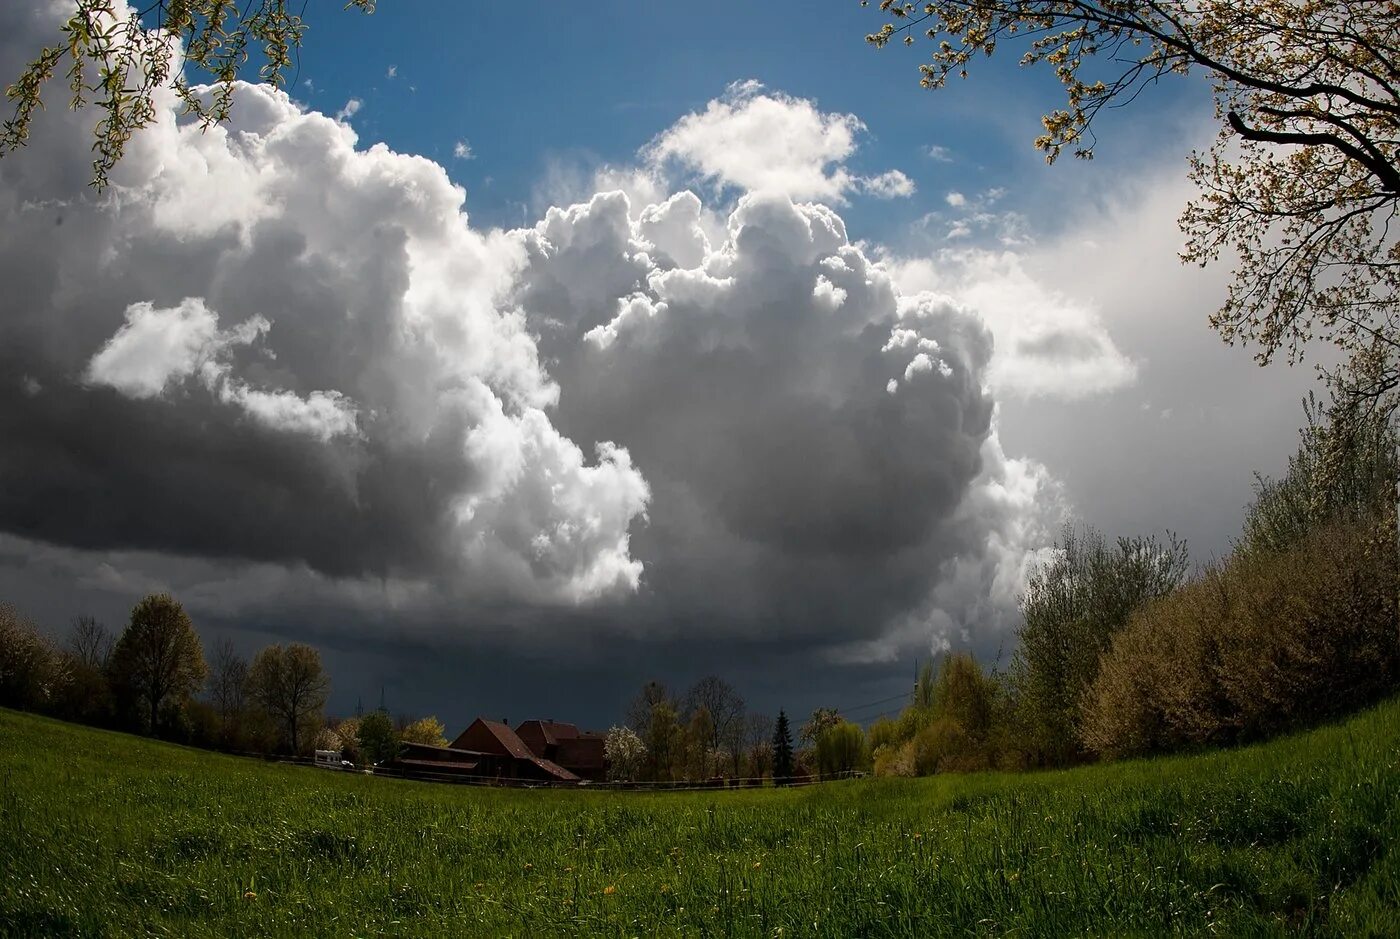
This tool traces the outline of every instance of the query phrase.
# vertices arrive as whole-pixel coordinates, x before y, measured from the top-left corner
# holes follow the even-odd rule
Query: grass
[[[0,710],[0,936],[553,935],[684,936],[1190,935],[1400,935],[1400,699],[1336,725],[1248,749],[1023,776],[983,775],[915,780],[862,780],[793,791],[612,793],[482,790],[338,774],[216,755]]]

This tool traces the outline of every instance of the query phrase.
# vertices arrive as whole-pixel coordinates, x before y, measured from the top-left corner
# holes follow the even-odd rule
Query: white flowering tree
[[[639,736],[630,728],[622,726],[613,726],[607,733],[605,739],[605,756],[609,763],[608,775],[609,781],[629,781],[637,779],[641,772],[647,753],[647,748]]]

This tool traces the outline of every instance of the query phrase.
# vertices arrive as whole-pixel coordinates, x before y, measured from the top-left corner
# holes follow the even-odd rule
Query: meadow
[[[1035,774],[857,780],[794,790],[671,793],[515,791],[406,782],[228,757],[0,709],[0,934],[11,936],[411,936],[426,935],[563,936],[1243,935],[1400,936],[1400,700],[1392,700],[1342,723],[1250,748]]]

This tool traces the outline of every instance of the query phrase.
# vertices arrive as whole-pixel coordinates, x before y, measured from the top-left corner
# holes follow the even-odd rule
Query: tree
[[[819,773],[825,778],[849,773],[865,765],[868,754],[864,733],[858,725],[844,719],[823,729],[816,738],[816,756]]]
[[[112,697],[106,669],[111,656],[114,638],[104,625],[91,616],[79,616],[73,620],[66,651],[61,654],[66,663],[67,679],[60,695],[55,699],[56,713],[65,719],[101,725],[110,723],[112,712]]]
[[[1299,449],[1289,460],[1287,473],[1277,481],[1256,474],[1255,499],[1247,510],[1242,537],[1235,550],[1241,554],[1287,551],[1312,532],[1328,524],[1368,522],[1391,515],[1395,504],[1396,481],[1400,479],[1400,436],[1383,413],[1362,407],[1353,399],[1334,400],[1324,408],[1313,395],[1304,402],[1306,424],[1300,433],[1302,439]]]
[[[281,723],[284,734],[294,754],[300,753],[300,741],[306,737],[301,731],[315,729],[313,725],[318,723],[329,689],[329,680],[323,671],[318,650],[306,644],[292,643],[284,647],[280,644],[267,647],[257,653],[248,671],[247,688],[248,696]]]
[[[428,716],[407,724],[399,732],[399,739],[405,743],[414,743],[439,747],[447,747],[448,741],[445,736],[445,728],[442,722],[433,716]]]
[[[786,785],[790,783],[793,772],[793,746],[788,719],[784,710],[780,709],[772,739],[773,763],[773,777],[775,785]]]
[[[652,723],[654,709],[665,702],[675,708],[675,704],[664,684],[653,680],[647,682],[629,705],[627,713],[627,724],[632,730],[644,737]]]
[[[73,620],[69,643],[69,648],[75,660],[82,665],[98,669],[106,669],[113,645],[113,637],[104,625],[91,616],[79,616]]]
[[[7,605],[0,605],[0,707],[45,709],[62,691],[68,680],[65,660],[34,624]]]
[[[180,604],[167,594],[154,594],[146,597],[133,608],[129,622],[113,648],[110,663],[113,684],[130,703],[142,706],[148,719],[150,733],[158,733],[162,709],[167,705],[180,708],[203,684],[207,671],[200,641],[192,622]]]
[[[399,749],[399,741],[388,713],[382,709],[377,709],[359,719],[358,734],[358,745],[361,758],[374,765],[386,762],[397,756]]]
[[[604,744],[605,756],[608,762],[608,780],[613,781],[631,781],[637,779],[644,767],[647,755],[647,749],[641,738],[630,728],[623,726],[613,726],[606,734]]]
[[[1400,4],[1346,0],[939,0],[918,4],[883,0],[880,6],[892,19],[867,39],[880,47],[901,36],[911,46],[918,31],[937,43],[930,62],[920,66],[924,87],[941,87],[952,74],[964,75],[974,56],[1019,46],[1022,65],[1052,68],[1066,95],[1066,106],[1043,116],[1044,132],[1034,142],[1052,163],[1066,147],[1082,158],[1091,158],[1097,141],[1092,128],[1102,110],[1128,104],[1146,87],[1174,74],[1203,73],[1212,80],[1220,130],[1211,151],[1191,156],[1190,173],[1201,192],[1180,217],[1187,240],[1182,261],[1205,265],[1227,250],[1237,258],[1234,280],[1212,323],[1225,340],[1256,344],[1260,365],[1282,353],[1290,363],[1298,361],[1314,336],[1332,342],[1350,356],[1350,367],[1330,373],[1347,395],[1395,405],[1400,376],[1400,233],[1395,223],[1400,200]]]
[[[224,638],[216,645],[210,681],[210,697],[220,721],[221,728],[227,743],[244,708],[248,674],[248,663],[242,656],[238,655],[231,640]]]
[[[718,677],[711,675],[701,679],[688,691],[686,699],[686,712],[688,721],[693,725],[697,713],[703,709],[707,714],[708,738],[702,742],[707,755],[717,753],[740,738],[745,705],[742,698],[732,686]],[[737,775],[737,752],[735,760]]]
[[[1111,547],[1100,533],[1089,527],[1081,532],[1066,525],[1054,559],[1032,572],[1021,605],[1023,622],[1017,633],[1020,646],[1013,661],[1011,678],[1029,734],[1044,761],[1059,764],[1083,756],[1078,733],[1080,699],[1097,675],[1100,657],[1136,608],[1175,589],[1183,581],[1187,566],[1186,546],[1170,534],[1161,544],[1154,538],[1121,538]]]
[[[799,739],[804,743],[810,746],[814,746],[824,730],[842,722],[843,718],[835,708],[820,707],[813,710],[811,717],[801,728]]]
[[[333,730],[339,740],[343,758],[356,762],[360,762],[360,737],[361,717],[348,717],[335,724]]]
[[[687,779],[704,779],[710,777],[715,766],[717,756],[713,743],[715,736],[715,724],[707,708],[701,705],[692,710],[683,732],[685,757],[684,762],[684,774]]]
[[[204,127],[229,120],[234,86],[255,53],[261,61],[257,79],[281,87],[306,28],[301,16],[304,6],[284,0],[256,0],[242,5],[224,0],[158,0],[140,9],[129,9],[122,0],[77,0],[74,12],[61,26],[55,43],[41,50],[15,82],[6,88],[6,97],[14,103],[14,112],[0,131],[0,158],[25,144],[35,112],[41,108],[43,87],[62,69],[67,80],[70,108],[97,107],[102,114],[94,130],[94,186],[103,187],[133,134],[156,120],[155,94],[168,84],[175,90],[187,114],[195,116]],[[190,73],[204,73],[213,85],[207,93],[189,82]],[[376,0],[348,0],[345,6],[372,13]]]
[[[775,727],[775,720],[770,716],[750,712],[745,719],[744,728],[743,749],[749,766],[744,774],[753,779],[760,779],[770,770],[773,756],[772,739]]]
[[[646,768],[649,778],[656,781],[669,780],[674,778],[677,760],[683,756],[683,734],[676,709],[670,701],[662,700],[650,709],[650,722],[642,736],[647,750]]]

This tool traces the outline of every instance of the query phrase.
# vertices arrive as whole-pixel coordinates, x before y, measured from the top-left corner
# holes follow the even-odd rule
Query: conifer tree
[[[790,783],[793,771],[793,747],[789,724],[785,711],[780,709],[773,736],[773,777],[775,785],[786,785]]]

